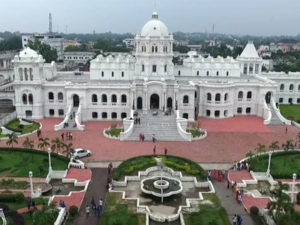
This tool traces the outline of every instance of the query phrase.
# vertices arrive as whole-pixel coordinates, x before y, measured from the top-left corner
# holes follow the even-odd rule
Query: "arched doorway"
[[[159,96],[156,94],[152,94],[150,98],[150,108],[153,109],[159,109]]]
[[[265,100],[267,104],[271,104],[270,103],[271,100],[272,94],[271,92],[267,92],[265,96]]]
[[[75,94],[74,96],[73,94],[73,107],[79,107],[79,101],[80,103],[79,98],[79,96]]]
[[[170,96],[167,100],[167,109],[172,109],[173,107],[172,99]]]
[[[143,102],[142,97],[138,97],[137,100],[137,109],[142,109],[143,107]]]

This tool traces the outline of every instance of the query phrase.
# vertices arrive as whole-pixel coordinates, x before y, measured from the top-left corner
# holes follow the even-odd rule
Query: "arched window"
[[[111,75],[113,76],[111,77],[114,77],[114,73],[113,70]]]
[[[285,87],[284,84],[281,84],[280,87],[280,91],[283,91]]]
[[[122,70],[121,75],[121,77],[124,77],[124,72]]]
[[[50,101],[54,101],[54,96],[53,92],[49,92],[48,95],[49,102]]]
[[[290,84],[289,89],[291,91],[295,90],[294,89],[294,85],[292,84]]]
[[[155,52],[158,52],[158,47],[156,45],[155,50]]]
[[[219,93],[218,92],[215,96],[215,100],[216,102],[220,102],[221,98],[221,94]]]
[[[102,112],[102,119],[106,119],[107,117],[107,112]]]
[[[117,97],[114,93],[111,97],[111,101],[112,103],[116,103],[117,101]]]
[[[199,71],[197,71],[197,76],[199,76]]]
[[[209,76],[209,71],[208,72],[207,70],[206,75]]]
[[[247,98],[248,100],[252,98],[252,93],[253,92],[249,91],[247,93]]]
[[[219,76],[219,71],[218,72],[217,70],[216,75]]]
[[[28,79],[28,75],[27,68],[25,68],[24,71],[25,81],[29,80]]]
[[[167,65],[164,65],[164,72],[167,72]]]
[[[152,47],[152,51],[153,53],[155,49],[153,45]]]
[[[188,104],[189,102],[189,96],[187,95],[186,94],[183,98],[183,104]]]
[[[178,74],[179,77],[181,75],[181,71],[179,69]]]
[[[229,72],[227,70],[226,75],[227,76],[229,76]]]
[[[240,91],[238,93],[238,99],[241,100],[243,99],[243,93],[244,92]]]
[[[117,119],[117,113],[116,112],[112,112],[111,115],[112,120],[113,119]]]
[[[228,93],[225,93],[224,98],[225,103],[228,99]]]
[[[207,101],[211,101],[212,100],[212,96],[211,93],[207,93]]]
[[[33,75],[32,68],[29,68],[29,72],[30,80],[33,81]]]
[[[142,72],[146,71],[145,70],[145,66],[146,65],[142,64]]]
[[[64,93],[60,92],[58,94],[58,101],[61,102],[63,101],[63,94]]]
[[[127,117],[127,113],[126,112],[122,112],[121,115],[122,120],[123,119]]]
[[[23,104],[27,104],[27,95],[25,94],[22,95],[22,100]]]
[[[127,103],[127,97],[124,93],[121,97],[121,103]]]
[[[28,100],[29,104],[33,104],[33,95],[30,93],[28,96]]]
[[[93,119],[97,119],[98,117],[98,113],[96,112],[92,112],[92,117]]]
[[[298,91],[300,91],[300,83],[298,86]]]
[[[92,97],[92,103],[97,103],[98,102],[98,98],[96,94],[93,94]]]
[[[23,69],[21,68],[19,68],[19,71],[20,81],[23,81]]]
[[[107,95],[106,94],[102,94],[101,99],[102,103],[107,103]]]

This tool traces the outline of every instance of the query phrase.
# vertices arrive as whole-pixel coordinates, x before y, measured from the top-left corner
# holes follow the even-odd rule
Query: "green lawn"
[[[25,134],[30,133],[40,128],[40,124],[36,122],[32,121],[31,120],[32,124],[26,125],[21,125],[19,119],[18,120],[17,118],[12,120],[5,125],[4,125],[6,128],[16,132],[21,132],[19,133]]]
[[[26,198],[24,201],[20,202],[12,202],[4,203],[10,208],[8,209],[15,210],[22,208],[26,208],[27,207]],[[48,198],[38,198],[34,199],[34,200],[36,204],[37,205],[41,205],[39,204],[46,205],[48,204],[48,202],[49,199]]]
[[[215,204],[213,206],[207,205],[200,205],[200,209],[199,212],[197,212],[189,214],[184,214],[184,220],[186,225],[229,225],[231,224],[228,217],[226,210],[222,207],[221,208],[220,202],[218,198],[215,194],[207,194],[203,195],[205,200],[209,200]]]
[[[282,115],[286,118],[291,120],[298,121],[300,122],[300,105],[279,105],[280,111]]]
[[[48,173],[48,153],[34,150],[19,149],[11,148],[0,148],[0,176],[13,177],[28,177],[29,171],[32,171],[34,177],[46,177]],[[65,157],[59,156],[55,154],[52,154],[52,168],[55,170],[63,170],[67,169],[68,164],[69,160]]]
[[[287,178],[292,179],[292,174],[295,173],[300,174],[300,152],[290,151],[291,152],[273,153],[271,161],[271,167],[270,171],[272,176],[275,178]],[[263,172],[267,171],[268,163],[268,155],[263,155],[265,156],[261,156],[255,157],[250,160],[251,168],[253,171],[258,172]]]
[[[98,224],[103,225],[144,225],[146,220],[145,214],[138,214],[133,212],[130,205],[127,205],[123,199],[122,201],[121,194],[119,193],[108,193],[105,204],[104,211],[101,217],[100,223]]]

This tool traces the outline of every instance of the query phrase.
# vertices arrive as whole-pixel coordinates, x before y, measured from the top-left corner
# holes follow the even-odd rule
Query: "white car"
[[[84,157],[89,156],[92,154],[90,150],[81,148],[77,148],[76,150],[75,148],[72,154],[75,159]]]

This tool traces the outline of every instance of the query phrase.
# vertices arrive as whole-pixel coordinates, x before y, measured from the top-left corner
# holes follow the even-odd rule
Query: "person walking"
[[[85,209],[86,215],[87,219],[88,218],[90,213],[90,206],[88,205],[87,204]]]
[[[232,219],[232,224],[234,225],[238,225],[237,222],[237,216],[236,213]]]
[[[94,213],[96,214],[96,204],[93,196],[91,202],[92,208]]]
[[[62,141],[64,141],[64,133],[61,134]]]
[[[156,155],[156,145],[154,145],[153,150],[153,155]]]
[[[102,212],[103,204],[103,200],[104,199],[100,198],[99,203],[100,212]]]
[[[155,143],[156,141],[155,134],[152,134],[152,142]]]
[[[242,225],[243,220],[241,216],[239,214],[237,217],[237,225]]]
[[[168,149],[166,148],[164,148],[164,155],[167,155],[168,151]]]

